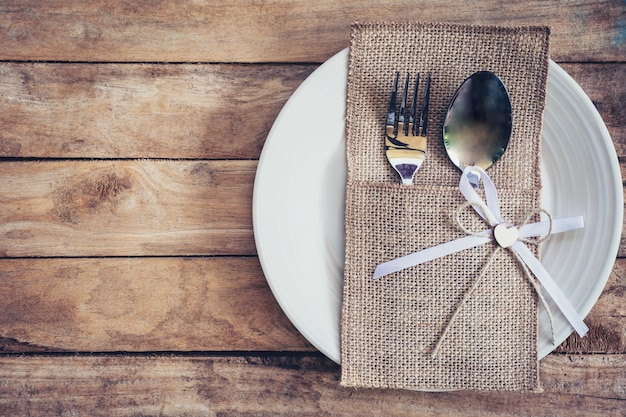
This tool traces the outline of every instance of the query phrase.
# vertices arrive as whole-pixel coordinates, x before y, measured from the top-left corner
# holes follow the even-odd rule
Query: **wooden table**
[[[135,1],[5,0],[0,5],[0,374],[0,416],[326,416],[392,415],[397,416],[625,416],[626,408],[626,242],[622,246],[605,291],[587,319],[591,332],[583,341],[573,336],[540,363],[543,394],[454,392],[440,393],[345,389],[338,386],[340,368],[319,353],[293,327],[271,295],[257,258],[252,230],[251,199],[258,158],[271,125],[289,96],[318,65],[349,44],[349,23],[370,20],[441,20],[466,23],[516,25],[544,24],[552,26],[552,57],[585,89],[605,120],[621,162],[626,155],[626,4],[622,1],[397,1],[256,1],[234,0]]]

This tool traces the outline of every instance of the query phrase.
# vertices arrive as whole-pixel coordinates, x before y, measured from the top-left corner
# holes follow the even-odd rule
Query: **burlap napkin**
[[[499,251],[481,283],[460,311],[435,357],[431,354],[457,306],[495,250],[495,244],[488,244],[448,256],[374,280],[371,275],[379,263],[465,236],[453,220],[453,213],[465,201],[458,189],[461,172],[448,160],[442,141],[442,124],[452,95],[465,78],[479,70],[491,70],[503,80],[511,96],[513,111],[513,128],[511,141],[504,156],[487,172],[498,188],[503,219],[519,224],[540,202],[540,142],[548,66],[549,29],[544,27],[491,27],[409,22],[353,24],[350,51],[346,126],[348,174],[345,223],[346,246],[341,341],[343,386],[440,390],[457,389],[539,391],[537,351],[537,297],[527,277],[513,256],[506,250]],[[386,109],[395,71],[430,73],[432,77],[427,157],[412,186],[403,186],[386,159],[383,147]],[[468,211],[468,225],[480,230],[487,226]]]

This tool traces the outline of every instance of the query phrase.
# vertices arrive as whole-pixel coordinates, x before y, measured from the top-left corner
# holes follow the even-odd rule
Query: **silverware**
[[[417,74],[412,91],[411,106],[407,110],[407,104],[409,97],[409,88],[410,76],[407,72],[399,110],[397,108],[397,100],[399,72],[397,72],[395,78],[388,109],[385,131],[386,135],[385,144],[385,152],[390,163],[400,176],[403,185],[411,185],[416,171],[420,168],[425,159],[426,149],[428,106],[430,95],[430,74],[426,79],[421,109],[418,118],[417,116],[419,73]]]
[[[512,127],[512,112],[510,98],[505,86],[498,76],[488,71],[480,71],[473,74],[464,81],[454,95],[449,106],[443,127],[443,136],[445,148],[449,157],[453,164],[463,171],[467,166],[478,166],[486,170],[496,161],[500,158],[505,151],[510,139]],[[476,173],[471,172],[468,178],[474,188],[478,188],[480,176]]]

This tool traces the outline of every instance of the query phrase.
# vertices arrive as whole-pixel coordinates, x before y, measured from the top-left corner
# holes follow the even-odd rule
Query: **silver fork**
[[[430,75],[428,75],[425,84],[421,109],[418,118],[417,113],[419,80],[420,76],[418,72],[412,91],[411,106],[407,110],[407,104],[409,97],[409,91],[410,74],[407,73],[402,94],[399,111],[397,101],[399,72],[397,72],[395,78],[388,109],[386,124],[385,152],[390,163],[400,176],[404,185],[411,185],[415,174],[425,160],[426,146],[428,107],[430,95]]]

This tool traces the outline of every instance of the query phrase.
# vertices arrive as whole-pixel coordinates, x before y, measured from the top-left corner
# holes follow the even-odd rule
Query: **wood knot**
[[[54,208],[52,212],[56,217],[65,223],[76,224],[80,222],[82,217],[86,215],[96,215],[102,213],[104,208],[107,212],[114,213],[124,191],[131,188],[132,184],[128,177],[118,175],[116,172],[110,171],[98,173],[89,177],[80,179],[60,188],[57,192],[54,200],[55,204]]]

